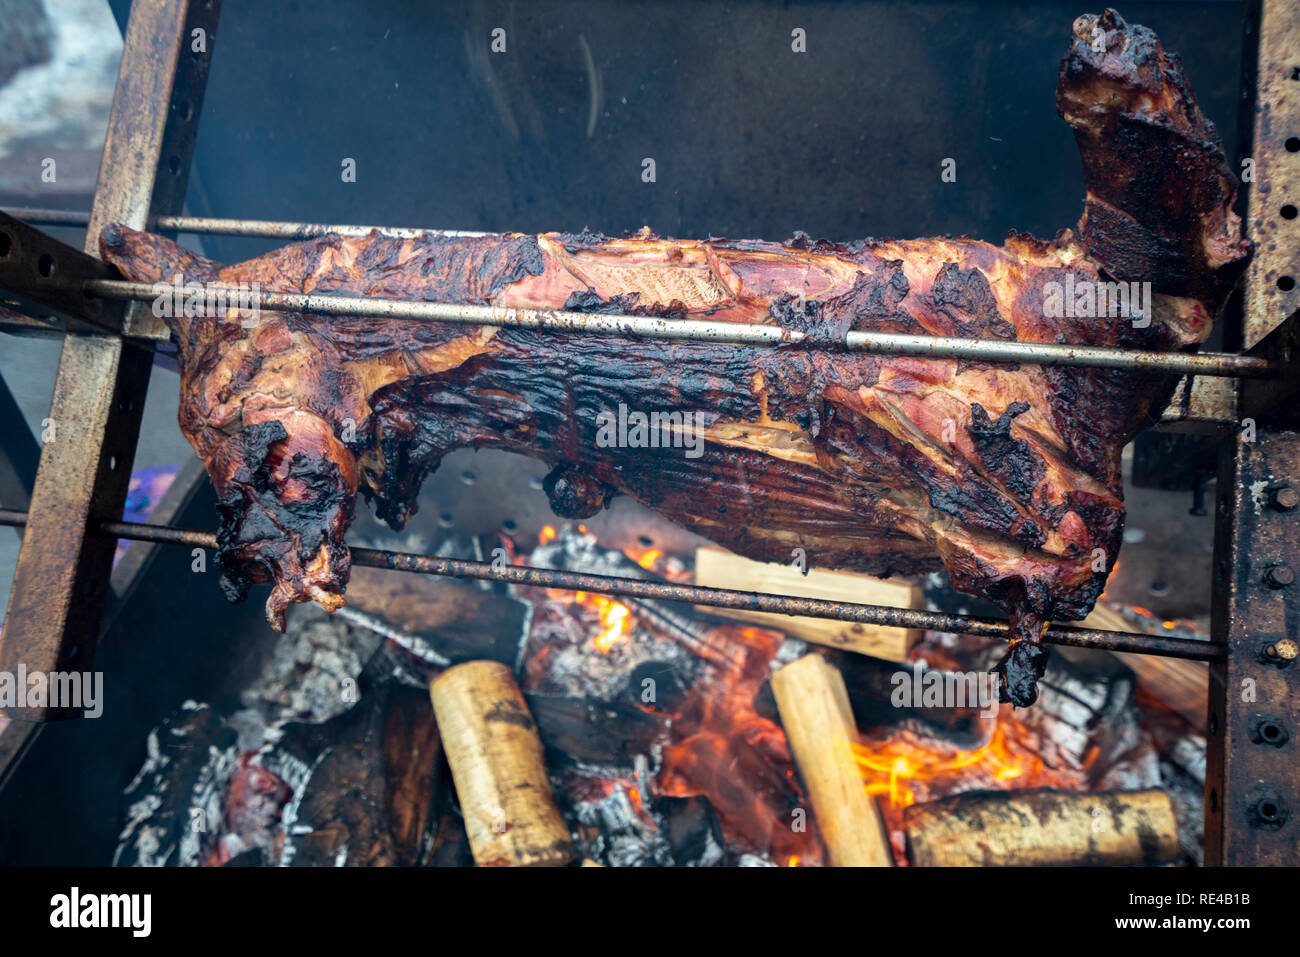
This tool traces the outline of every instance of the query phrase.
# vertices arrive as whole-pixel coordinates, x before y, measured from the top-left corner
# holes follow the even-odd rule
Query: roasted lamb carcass
[[[321,237],[228,267],[202,259],[157,236],[112,226],[102,236],[103,256],[133,281],[259,284],[261,289],[765,323],[808,333],[805,343],[771,348],[568,335],[527,329],[263,312],[253,320],[235,310],[169,318],[183,366],[180,421],[220,493],[220,560],[229,594],[240,598],[250,582],[271,582],[267,618],[278,631],[289,603],[312,599],[339,608],[350,565],[344,538],[359,489],[395,529],[410,518],[422,479],[453,448],[494,447],[536,456],[554,468],[545,484],[555,510],[568,518],[592,514],[620,492],[752,559],[785,561],[798,545],[815,564],[886,574],[946,568],[954,587],[999,603],[1008,610],[1015,639],[1000,668],[1004,699],[1031,704],[1046,652],[1037,642],[1047,621],[1082,619],[1091,608],[1120,546],[1123,518],[1120,449],[1167,400],[1174,379],[1153,373],[864,355],[837,347],[849,329],[1173,350],[1203,343],[1248,251],[1232,208],[1236,185],[1213,126],[1202,116],[1178,66],[1150,31],[1108,13],[1079,19],[1060,74],[1057,104],[1079,139],[1089,194],[1081,223],[1048,242],[1014,234],[1001,247],[970,240],[862,241],[844,245],[798,237],[785,243],[547,234],[460,238]],[[1090,308],[1082,291],[1113,281],[1150,284],[1154,294],[1140,311]],[[602,440],[601,430],[637,414],[669,414],[656,443]]]

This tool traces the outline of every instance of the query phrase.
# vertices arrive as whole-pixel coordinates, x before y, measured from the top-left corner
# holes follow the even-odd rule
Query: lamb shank
[[[586,517],[624,493],[688,528],[753,559],[787,561],[797,545],[813,564],[887,574],[946,569],[953,587],[1001,604],[1012,622],[1013,641],[999,669],[1004,701],[1032,704],[1047,652],[1038,642],[1049,620],[1078,620],[1089,613],[1119,550],[1124,519],[1120,450],[1167,402],[1176,378],[1160,373],[860,354],[840,347],[850,329],[1165,350],[1193,349],[1205,340],[1249,252],[1233,207],[1237,185],[1213,126],[1202,114],[1175,58],[1165,53],[1154,33],[1108,12],[1079,18],[1059,74],[1058,109],[1077,134],[1088,193],[1080,223],[1049,241],[1013,234],[1000,246],[967,239],[762,242],[555,234],[401,238],[324,236],[227,267],[189,253],[167,239],[113,225],[101,237],[103,257],[133,281],[259,284],[261,289],[772,324],[807,334],[798,344],[752,347],[403,320],[195,309],[168,317],[183,371],[180,425],[204,463],[219,495],[222,585],[234,601],[253,583],[272,583],[266,615],[278,631],[288,604],[313,599],[331,611],[343,604],[350,559],[344,540],[359,490],[395,529],[408,522],[423,478],[457,447],[498,448],[533,456],[553,467],[544,485],[560,516]],[[701,446],[689,456],[678,443],[598,442],[599,428],[619,409],[691,413]],[[1052,297],[1109,282],[1151,283],[1144,312],[1051,305]]]

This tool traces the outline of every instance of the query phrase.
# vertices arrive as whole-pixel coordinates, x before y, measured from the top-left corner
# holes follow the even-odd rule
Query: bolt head
[[[1288,662],[1296,659],[1300,652],[1300,644],[1293,639],[1285,638],[1270,645],[1265,650],[1266,654],[1270,659]]]
[[[1280,589],[1292,585],[1295,581],[1295,571],[1288,565],[1280,564],[1270,567],[1265,574],[1265,582],[1270,588]]]
[[[1275,510],[1287,512],[1292,511],[1300,506],[1300,491],[1289,485],[1284,485],[1274,489],[1270,493],[1270,503]]]

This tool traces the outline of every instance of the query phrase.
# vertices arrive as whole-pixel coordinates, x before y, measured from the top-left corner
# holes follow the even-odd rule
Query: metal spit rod
[[[382,236],[405,239],[429,235],[455,237],[481,237],[493,234],[484,232],[379,226],[346,225],[188,216],[158,216],[150,226],[157,231],[167,232],[294,240],[305,240],[332,234],[348,237],[365,237],[377,230]],[[9,215],[32,224],[68,227],[84,227],[88,225],[88,212],[27,208],[5,209]]]
[[[258,297],[259,308],[339,316],[370,316],[542,329],[550,331],[712,342],[737,345],[770,346],[801,343],[808,334],[771,325],[699,320],[669,320],[653,317],[577,313],[561,310],[514,309],[334,295],[261,292]],[[1082,346],[850,331],[841,345],[850,350],[872,354],[1017,362],[1226,377],[1262,377],[1270,374],[1270,364],[1264,358],[1221,353],[1174,353]],[[172,231],[301,240],[331,234],[360,237],[375,231],[398,239],[429,235],[476,238],[491,233],[178,216],[160,216],[153,221],[153,228]],[[93,279],[83,287],[85,294],[109,299],[151,301],[158,297],[152,285]],[[16,218],[47,225],[86,226],[87,214],[45,209],[15,209],[8,212]],[[214,296],[239,292],[213,285],[204,288]]]
[[[444,558],[369,548],[351,547],[351,561],[357,565],[440,576],[503,582],[511,584],[551,588],[846,621],[909,629],[959,633],[985,638],[1009,640],[1009,628],[1007,622],[971,616],[838,601],[769,594],[513,565],[497,566],[487,562]],[[1041,638],[1045,643],[1207,661],[1221,660],[1225,655],[1221,646],[1198,640],[1052,625]],[[123,522],[104,522],[98,527],[101,534],[129,540],[215,549],[218,544],[214,533],[163,526]],[[0,509],[0,525],[26,525],[27,512]]]
[[[753,346],[795,345],[809,340],[808,334],[774,325],[733,322],[582,313],[569,311],[437,303],[423,301],[323,294],[257,292],[256,308],[336,316],[366,316],[539,329],[550,331],[697,341]],[[863,353],[1107,368],[1196,375],[1262,377],[1271,373],[1266,358],[1217,353],[1180,353],[871,332],[849,331],[842,343],[845,348]],[[160,294],[152,284],[92,278],[82,285],[87,296],[118,300],[155,301]],[[250,290],[212,284],[204,286],[204,294],[235,305],[251,296]]]

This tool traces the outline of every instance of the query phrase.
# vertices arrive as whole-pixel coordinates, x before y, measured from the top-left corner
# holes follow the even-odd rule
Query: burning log
[[[565,529],[551,544],[537,548],[530,557],[530,564],[540,568],[553,568],[646,580],[660,580],[658,576],[638,564],[620,551],[600,548],[593,537]],[[714,629],[670,603],[651,599],[624,597],[621,601],[636,611],[639,619],[673,640],[684,650],[699,659],[722,668],[731,667],[731,648],[716,646],[711,635]]]
[[[569,831],[555,803],[543,761],[543,747],[534,722],[510,669],[498,662],[476,661],[449,668],[431,683],[430,694],[459,799],[473,856],[478,866],[561,866],[575,857]]]
[[[1169,861],[1179,854],[1179,841],[1173,806],[1167,793],[1158,789],[1127,792],[1078,792],[1046,789],[1004,792],[970,792],[907,808],[903,814],[909,859],[915,866],[975,866],[1152,865]]]
[[[771,683],[788,740],[813,806],[814,813],[833,866],[893,866],[892,852],[873,798],[867,794],[851,747],[857,733],[844,681],[838,671],[819,655],[808,655],[779,670],[772,676]]]
[[[667,738],[667,719],[644,711],[606,702],[595,702],[578,697],[530,693],[525,696],[527,705],[537,725],[540,737],[553,758],[571,764],[577,761],[600,763],[616,762],[631,767],[636,755],[648,753],[654,746]]]
[[[359,705],[321,725],[289,723],[275,751],[264,760],[275,768],[311,768],[296,800],[281,862],[295,866],[410,866],[422,863],[425,843],[434,835],[434,809],[440,797],[438,765],[441,750],[437,728],[428,703],[417,690],[388,682],[375,685],[363,680]]]
[[[695,555],[695,584],[704,586],[921,609],[925,607],[923,590],[918,586],[901,581],[887,581],[857,573],[816,569],[804,573],[794,566],[754,561],[718,548],[700,547]],[[710,607],[701,610],[724,617],[752,622],[778,630],[812,643],[839,648],[892,661],[906,661],[909,649],[922,638],[921,631],[823,619]]]

